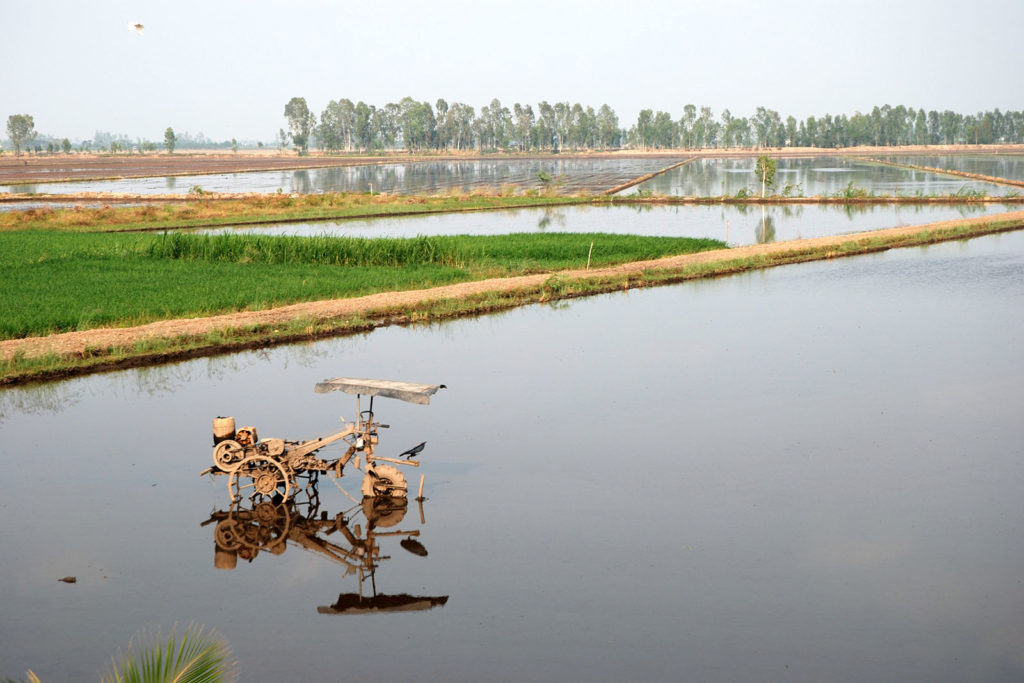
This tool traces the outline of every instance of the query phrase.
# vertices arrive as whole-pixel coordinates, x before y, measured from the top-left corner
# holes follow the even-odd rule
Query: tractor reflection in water
[[[313,498],[275,503],[268,501],[257,502],[235,501],[228,510],[215,512],[201,526],[215,523],[215,566],[219,569],[235,569],[239,558],[251,562],[262,553],[281,556],[290,544],[324,556],[345,566],[347,575],[358,575],[358,592],[340,594],[335,604],[317,607],[320,614],[346,614],[417,611],[445,605],[449,596],[414,596],[406,594],[377,594],[375,574],[381,562],[391,557],[382,554],[379,542],[382,538],[400,538],[400,546],[418,556],[425,557],[428,552],[418,539],[421,531],[396,529],[408,511],[408,499],[397,497],[365,497],[362,502],[335,516],[319,511],[315,484],[306,491],[313,491]],[[422,526],[425,522],[421,500],[418,509]],[[364,524],[359,522],[360,515],[365,518]],[[368,580],[369,591],[364,590]]]
[[[233,501],[271,502],[276,503],[286,502],[300,491],[315,486],[320,474],[342,478],[345,467],[351,464],[355,470],[363,472],[362,491],[364,497],[406,498],[408,489],[405,477],[399,469],[383,462],[419,468],[419,463],[412,459],[423,450],[425,442],[411,448],[397,457],[405,456],[404,460],[374,455],[380,430],[390,426],[375,421],[373,403],[376,396],[394,398],[417,404],[429,404],[430,396],[445,385],[432,385],[384,380],[337,378],[318,383],[314,388],[317,393],[340,391],[356,395],[357,420],[345,423],[345,429],[328,436],[306,441],[290,441],[276,438],[260,439],[255,427],[235,428],[234,417],[219,417],[213,420],[214,435],[213,466],[200,474],[227,475],[229,492]],[[320,449],[337,442],[349,446],[341,458],[325,459],[318,456]],[[360,400],[364,394],[370,397],[369,410],[361,410]],[[424,480],[420,478],[420,498]]]

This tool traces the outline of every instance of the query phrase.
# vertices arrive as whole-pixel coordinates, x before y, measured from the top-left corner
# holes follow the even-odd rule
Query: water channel
[[[0,544],[0,676],[22,677],[30,667],[45,680],[92,680],[140,628],[197,622],[216,628],[232,643],[246,681],[367,679],[485,680],[1020,680],[1024,675],[1023,545],[1024,432],[1019,414],[1024,401],[1024,232],[513,310],[502,314],[269,349],[0,391]],[[235,569],[216,569],[215,524],[228,506],[225,481],[196,477],[210,462],[210,420],[228,413],[267,436],[307,438],[335,430],[338,416],[354,417],[351,396],[313,394],[313,383],[338,374],[447,383],[428,407],[380,399],[381,452],[396,453],[423,440],[424,517],[414,504],[393,527],[408,535],[382,539],[376,591],[436,598],[430,609],[403,613],[338,614],[357,582],[343,565],[293,543],[238,555]],[[320,482],[321,511],[329,521],[353,505],[329,480]],[[291,528],[340,542],[319,519],[294,515]],[[409,551],[399,540],[415,539],[430,554]]]

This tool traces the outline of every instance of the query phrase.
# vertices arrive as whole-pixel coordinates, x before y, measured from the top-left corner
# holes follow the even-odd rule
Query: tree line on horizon
[[[749,117],[736,117],[726,108],[717,117],[710,107],[684,106],[678,119],[665,111],[642,110],[631,128],[621,128],[616,112],[606,103],[596,109],[578,103],[542,101],[535,107],[516,103],[509,109],[496,98],[476,111],[471,105],[439,99],[433,104],[408,97],[381,107],[347,99],[331,100],[317,118],[302,97],[293,97],[284,108],[288,129],[279,130],[279,146],[286,147],[290,141],[302,153],[312,146],[328,152],[403,149],[412,152],[431,150],[516,150],[520,151],[599,150],[626,148],[650,150],[667,149],[748,148],[886,146],[942,144],[979,144],[1024,143],[1024,111],[988,111],[965,115],[956,112],[919,109],[902,105],[874,107],[868,114],[810,116],[801,120],[761,106]]]
[[[381,107],[344,99],[330,102],[317,118],[302,97],[293,97],[284,108],[288,129],[279,129],[277,144],[281,149],[291,144],[303,154],[312,146],[327,152],[493,150],[544,152],[621,149],[715,149],[800,147],[835,148],[865,145],[882,146],[954,144],[1024,144],[1024,111],[993,110],[969,114],[884,105],[864,114],[811,116],[800,120],[760,106],[748,117],[736,117],[726,108],[717,117],[710,107],[684,106],[678,119],[667,112],[643,108],[632,126],[623,128],[615,111],[606,103],[596,109],[578,103],[542,101],[535,107],[516,103],[509,109],[496,98],[478,111],[470,105],[438,99],[433,105],[408,97]],[[97,131],[92,139],[78,144],[81,151],[156,152],[160,143]],[[27,143],[38,138],[31,115],[11,115],[7,123],[8,138],[16,153],[33,149]],[[169,147],[165,131],[164,149],[225,148],[238,151],[237,140],[214,142],[201,133],[176,135]],[[71,152],[70,140],[41,136],[46,152]],[[38,142],[33,150],[39,154],[44,149]],[[241,145],[263,147],[262,141]]]
[[[133,139],[126,135],[97,130],[91,139],[83,140],[76,143],[78,152],[118,153],[131,152],[145,153],[158,151],[161,145],[170,154],[177,147],[188,149],[229,149],[237,152],[240,143],[234,138],[220,142],[208,139],[202,132],[194,135],[188,132],[176,135],[170,126],[164,132],[162,144],[142,138]],[[49,135],[41,135],[35,129],[33,116],[25,114],[15,114],[8,117],[6,130],[8,135],[7,142],[17,156],[23,151],[38,154],[70,153],[75,146],[67,136],[62,139]],[[250,147],[262,148],[262,142],[251,142]],[[0,155],[4,148],[0,145]],[[37,141],[34,146],[28,143]]]

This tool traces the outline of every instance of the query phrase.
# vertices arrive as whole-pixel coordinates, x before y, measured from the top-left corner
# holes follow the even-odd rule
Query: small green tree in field
[[[238,150],[238,144],[236,139],[232,138],[231,142],[232,152],[236,154],[237,154]]]
[[[8,135],[15,148],[16,156],[20,155],[22,143],[29,142],[35,138],[36,134],[34,127],[34,120],[32,115],[22,115],[10,115],[7,122],[7,129]]]
[[[168,127],[165,131],[164,136],[164,144],[169,154],[172,154],[175,148],[177,139],[172,127]]]
[[[72,144],[68,138],[64,138],[61,143],[61,148],[65,154],[69,154],[72,148]]]
[[[777,164],[777,160],[773,159],[766,155],[762,155],[757,158],[755,165],[754,172],[758,180],[760,180],[762,185],[762,191],[761,198],[765,197],[767,187],[774,187]]]

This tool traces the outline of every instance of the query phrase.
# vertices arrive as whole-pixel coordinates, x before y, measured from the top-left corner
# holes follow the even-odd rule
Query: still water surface
[[[1006,155],[938,155],[904,156],[897,155],[880,157],[894,162],[913,165],[954,170],[985,175],[992,177],[1024,181],[1024,154],[1008,154]]]
[[[1010,188],[946,175],[865,162],[843,157],[813,157],[809,158],[781,158],[777,160],[775,193],[783,194],[788,184],[792,196],[826,196],[844,192],[852,181],[854,187],[879,195],[950,195],[962,190],[981,191],[990,196],[1004,196]],[[743,189],[760,194],[761,187],[753,171],[755,159],[699,159],[623,191],[623,195],[648,189],[655,194],[690,196],[711,196],[734,195]]]
[[[658,236],[712,238],[736,245],[826,236],[1000,213],[1012,208],[1003,204],[906,205],[853,205],[849,206],[801,205],[742,206],[732,205],[669,206],[657,205],[629,206],[575,206],[335,221],[306,222],[218,229],[203,232],[316,236],[323,235],[357,237],[414,237],[419,235],[498,234],[544,232],[596,232]]]
[[[197,621],[216,628],[231,641],[247,681],[366,679],[483,680],[1020,680],[1024,675],[1024,505],[1024,429],[1019,418],[1024,399],[1024,232],[592,298],[428,326],[382,329],[371,334],[0,391],[0,676],[21,677],[30,667],[45,680],[91,680],[140,627]],[[338,415],[354,416],[351,396],[313,394],[314,382],[339,374],[447,383],[429,407],[380,399],[377,417],[388,423],[379,452],[392,455],[426,439],[424,521],[414,506],[397,526],[429,550],[426,558],[406,551],[395,537],[383,538],[377,592],[449,598],[429,611],[341,616],[320,611],[357,587],[340,563],[291,542],[282,554],[264,551],[230,571],[214,568],[214,524],[203,524],[228,507],[225,483],[196,477],[210,462],[210,419],[226,413],[270,436],[305,438],[334,430]],[[329,480],[321,483],[321,510],[331,518],[352,504]]]
[[[142,194],[187,193],[195,184],[211,192],[249,192],[272,193],[279,189],[286,193],[358,192],[372,191],[399,194],[422,193],[429,194],[453,190],[465,192],[478,188],[499,189],[502,184],[513,184],[521,188],[541,188],[538,172],[546,171],[559,191],[573,193],[582,191],[599,192],[671,165],[672,159],[548,159],[439,161],[350,166],[330,168],[112,180],[0,186],[0,192],[43,192],[48,193],[113,192]]]

